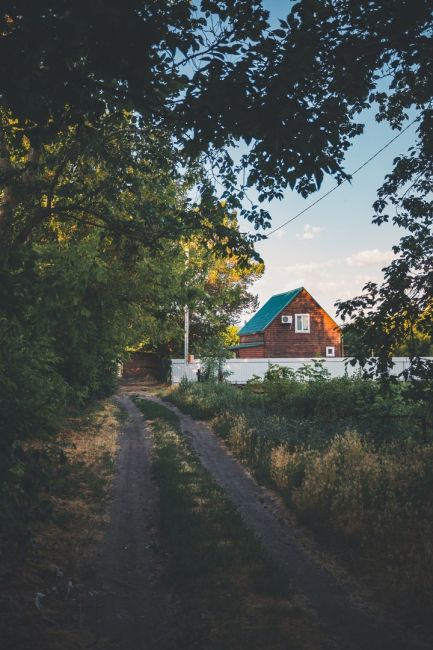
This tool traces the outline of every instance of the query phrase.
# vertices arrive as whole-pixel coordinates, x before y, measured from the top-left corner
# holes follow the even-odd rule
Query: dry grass
[[[413,620],[426,620],[432,607],[433,561],[433,503],[431,489],[433,482],[433,444],[411,441],[390,443],[377,448],[352,430],[335,437],[324,450],[316,450],[282,444],[267,448],[261,459],[260,471],[286,500],[303,522],[311,526],[328,547],[338,552],[340,559],[344,559],[352,570],[375,590],[378,599],[399,607]],[[239,459],[255,470],[258,466],[257,458],[248,458],[248,449],[253,435],[240,416],[233,418],[233,427],[225,441]]]
[[[2,650],[32,650],[37,647],[46,650],[86,650],[92,645],[84,626],[86,606],[91,590],[86,583],[91,577],[91,565],[97,541],[100,537],[106,515],[106,507],[111,491],[114,462],[120,425],[118,408],[109,400],[101,403],[97,409],[69,422],[69,428],[60,432],[54,444],[61,450],[60,461],[53,467],[48,501],[51,507],[51,517],[35,531],[33,548],[26,560],[19,565],[4,566],[1,573],[2,593],[0,600],[0,635],[2,639]]]
[[[325,451],[302,459],[304,477],[299,486],[292,491],[292,502],[297,511],[310,521],[320,525],[349,543],[349,547],[357,551],[352,557],[367,558],[363,569],[374,573],[377,584],[382,586],[388,598],[397,603],[401,602],[415,615],[429,614],[433,605],[432,591],[433,579],[433,505],[431,490],[433,482],[433,445],[427,443],[423,445],[410,441],[404,444],[391,444],[376,450],[353,431],[341,436],[337,436]],[[286,467],[286,475],[290,484],[290,462]]]
[[[245,391],[237,391],[231,387],[217,388],[194,384],[166,393],[167,397],[193,416],[210,418],[215,432],[222,437],[233,454],[263,483],[278,491],[302,525],[306,524],[322,547],[328,550],[361,581],[373,597],[411,622],[431,628],[431,609],[433,605],[433,445],[431,437],[421,435],[412,426],[405,430],[406,418],[401,421],[380,419],[374,433],[359,430],[353,426],[328,431],[324,436],[320,435],[321,421],[315,423],[318,435],[310,435],[309,409],[295,423],[276,417],[281,403],[269,403],[266,412],[249,408],[251,396]],[[352,389],[351,384],[342,382],[339,389]],[[368,411],[369,404],[361,399],[360,407]],[[382,420],[386,425],[381,435],[378,428]],[[236,407],[239,400],[248,402],[246,406]],[[378,399],[377,408],[387,406]]]

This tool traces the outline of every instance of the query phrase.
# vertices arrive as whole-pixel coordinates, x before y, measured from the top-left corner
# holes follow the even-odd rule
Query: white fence
[[[264,358],[260,359],[228,359],[225,364],[225,370],[230,373],[225,382],[235,384],[244,384],[255,375],[263,378],[271,363],[297,370],[306,364],[312,365],[316,361],[321,361],[332,377],[350,376],[359,371],[359,365],[350,365],[350,358],[325,358],[321,359],[301,358]],[[172,359],[172,383],[179,383],[184,377],[193,382],[197,380],[197,371],[202,367],[199,359],[187,364],[183,359]],[[392,375],[397,375],[410,366],[410,360],[406,357],[393,357],[394,366],[391,371]]]

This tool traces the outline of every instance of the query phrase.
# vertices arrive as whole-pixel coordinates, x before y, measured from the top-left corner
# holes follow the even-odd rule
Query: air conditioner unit
[[[293,322],[293,316],[291,315],[282,315],[281,318],[281,323],[284,324],[292,324]]]

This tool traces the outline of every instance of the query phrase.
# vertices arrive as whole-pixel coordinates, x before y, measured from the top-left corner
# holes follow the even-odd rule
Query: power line
[[[345,178],[344,180],[333,187],[319,198],[279,226],[271,231],[267,236],[267,239],[276,232],[304,214],[335,191],[345,183],[351,179]],[[351,173],[350,178],[354,176],[365,167],[386,149],[421,118],[417,117],[411,122],[395,136],[391,139],[381,148],[356,169]]]

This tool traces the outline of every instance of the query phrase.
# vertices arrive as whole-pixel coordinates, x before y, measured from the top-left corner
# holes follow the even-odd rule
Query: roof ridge
[[[273,294],[268,300],[269,300],[274,297],[275,297],[292,293],[296,291],[299,291],[305,288],[303,287],[299,287],[285,292],[281,292],[277,294]]]

